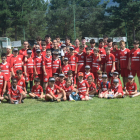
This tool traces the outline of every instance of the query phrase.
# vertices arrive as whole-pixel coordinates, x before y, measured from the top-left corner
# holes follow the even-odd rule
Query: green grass
[[[140,97],[119,99],[114,99],[110,100],[104,99],[99,99],[95,97],[94,99],[89,101],[85,101],[69,102],[69,101],[57,103],[53,102],[53,103],[50,102],[38,101],[31,99],[26,99],[24,104],[14,105],[9,104],[5,103],[0,104],[0,113],[1,111],[0,118],[1,121],[0,126],[0,139],[12,140],[15,139],[44,140],[49,139],[47,140],[69,139],[77,140],[81,139],[86,140],[90,139],[101,140],[101,139],[106,140],[119,140],[140,139],[140,111],[139,107]]]

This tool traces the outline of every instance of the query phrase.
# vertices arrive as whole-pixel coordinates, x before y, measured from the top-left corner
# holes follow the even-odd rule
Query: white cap
[[[11,49],[11,46],[9,45],[5,48]]]

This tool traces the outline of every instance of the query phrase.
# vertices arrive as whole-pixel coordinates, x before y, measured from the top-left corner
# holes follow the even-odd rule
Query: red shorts
[[[130,75],[130,70],[129,70],[126,68],[122,68],[121,71],[121,76],[124,77],[128,77],[129,73]]]
[[[34,75],[35,74],[31,73],[26,76],[28,77],[25,77],[26,82],[33,81],[34,77]]]
[[[11,86],[10,80],[7,81],[6,90],[8,90]]]
[[[37,74],[39,75],[35,76],[35,78],[39,78],[42,82],[43,78],[43,74]]]
[[[43,76],[44,82],[48,82],[49,78],[52,77],[52,69],[46,69],[47,76],[46,77],[43,73]]]
[[[139,78],[140,76],[140,70],[131,70],[130,73],[131,75],[136,76],[136,73]]]
[[[95,80],[96,78],[97,80],[98,76],[97,72],[92,72],[94,76]]]

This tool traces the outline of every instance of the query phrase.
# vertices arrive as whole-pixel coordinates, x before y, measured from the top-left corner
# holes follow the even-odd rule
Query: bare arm
[[[115,60],[113,63],[111,72],[114,72],[115,66]]]

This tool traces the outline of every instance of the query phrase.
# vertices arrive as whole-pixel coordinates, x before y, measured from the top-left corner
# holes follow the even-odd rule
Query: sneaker
[[[32,99],[35,99],[35,97],[32,97]]]
[[[54,100],[52,99],[50,99],[50,102],[54,102]]]
[[[89,100],[93,100],[93,98],[91,97],[89,97]]]
[[[24,100],[21,100],[21,103],[24,103]]]
[[[39,97],[37,96],[35,96],[35,99],[39,99]]]
[[[131,95],[128,97],[132,98],[135,96]]]

